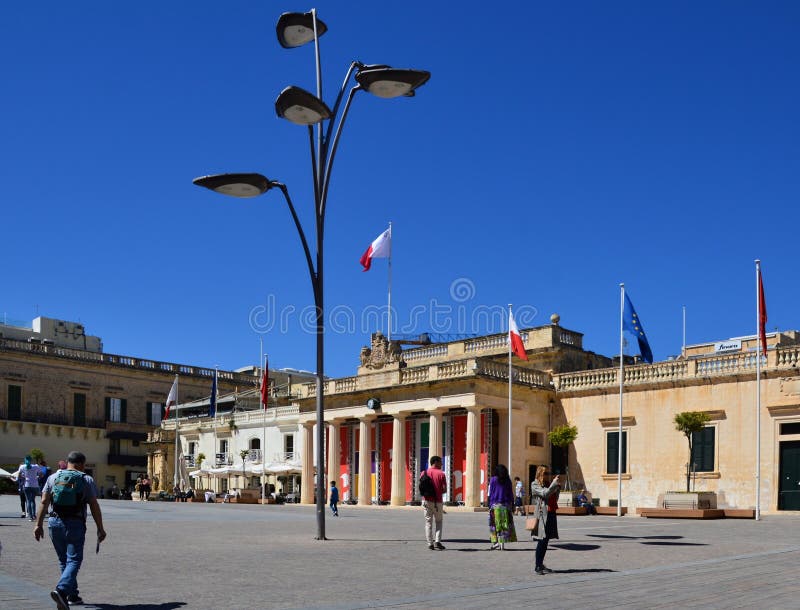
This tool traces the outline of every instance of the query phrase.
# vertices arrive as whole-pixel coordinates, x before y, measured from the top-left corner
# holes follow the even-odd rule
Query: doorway
[[[778,503],[778,510],[800,510],[800,441],[782,441],[780,445],[779,480]]]

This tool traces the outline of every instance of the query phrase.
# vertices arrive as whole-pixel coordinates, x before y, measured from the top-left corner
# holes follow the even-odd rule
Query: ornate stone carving
[[[394,341],[390,341],[379,331],[371,335],[371,347],[364,346],[361,350],[360,355],[361,366],[370,369],[381,369],[389,364],[402,361],[402,350],[399,343]]]

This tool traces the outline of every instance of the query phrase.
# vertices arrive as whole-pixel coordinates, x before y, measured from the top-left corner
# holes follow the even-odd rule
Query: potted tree
[[[567,506],[572,506],[574,493],[569,476],[568,469],[568,455],[569,445],[577,439],[578,435],[578,431],[577,426],[566,423],[551,430],[548,435],[551,446],[561,449],[562,455],[562,462],[564,466],[566,477],[563,488],[559,497],[559,504]]]
[[[681,412],[674,416],[675,429],[685,435],[688,445],[688,457],[686,465],[686,492],[666,492],[663,502],[665,508],[716,509],[716,494],[712,492],[691,492],[692,457],[693,449],[693,434],[702,431],[710,419],[709,415],[704,412]]]

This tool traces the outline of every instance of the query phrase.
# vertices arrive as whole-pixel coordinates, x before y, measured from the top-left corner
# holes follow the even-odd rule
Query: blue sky
[[[386,261],[379,260],[363,274],[357,260],[373,238],[394,222],[393,303],[402,333],[462,334],[506,331],[497,309],[514,302],[520,326],[545,325],[556,311],[564,327],[584,333],[584,347],[608,355],[619,350],[619,282],[625,282],[658,360],[680,352],[682,307],[686,306],[688,343],[718,340],[755,332],[755,257],[763,261],[770,330],[800,328],[793,304],[800,299],[795,260],[800,186],[800,36],[800,4],[788,1],[440,3],[393,1],[315,3],[329,30],[321,39],[325,98],[331,104],[351,60],[425,69],[433,75],[415,98],[385,100],[359,93],[348,118],[332,177],[326,228],[326,305],[336,316],[326,340],[326,374],[351,375],[375,325],[367,310],[386,301]],[[234,0],[230,2],[108,3],[11,3],[0,25],[0,52],[5,59],[0,112],[0,178],[3,184],[0,313],[25,322],[39,315],[80,321],[103,340],[107,352],[230,369],[257,362],[261,336],[273,367],[314,368],[314,336],[303,328],[302,312],[313,300],[299,242],[280,192],[249,200],[234,200],[192,186],[196,175],[253,170],[285,183],[311,232],[311,175],[306,130],[275,117],[274,99],[287,84],[314,90],[313,47],[281,49],[273,29],[281,11],[308,11],[312,5]]]

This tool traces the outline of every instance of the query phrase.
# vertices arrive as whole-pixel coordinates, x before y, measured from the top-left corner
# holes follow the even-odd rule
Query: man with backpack
[[[441,543],[442,535],[443,509],[443,495],[447,490],[446,474],[441,470],[442,462],[441,457],[435,455],[429,459],[430,467],[421,473],[419,484],[419,491],[423,498],[422,505],[425,511],[425,532],[429,550],[445,550],[445,546]]]
[[[69,610],[70,606],[82,604],[77,585],[77,575],[82,562],[86,530],[87,504],[96,523],[98,546],[106,537],[101,512],[97,499],[97,489],[92,477],[84,473],[86,458],[84,454],[73,450],[68,456],[66,469],[60,470],[49,476],[42,492],[42,501],[38,515],[34,536],[37,541],[44,537],[43,524],[44,516],[51,510],[48,522],[49,534],[57,555],[62,573],[59,581],[51,595],[59,610]]]

